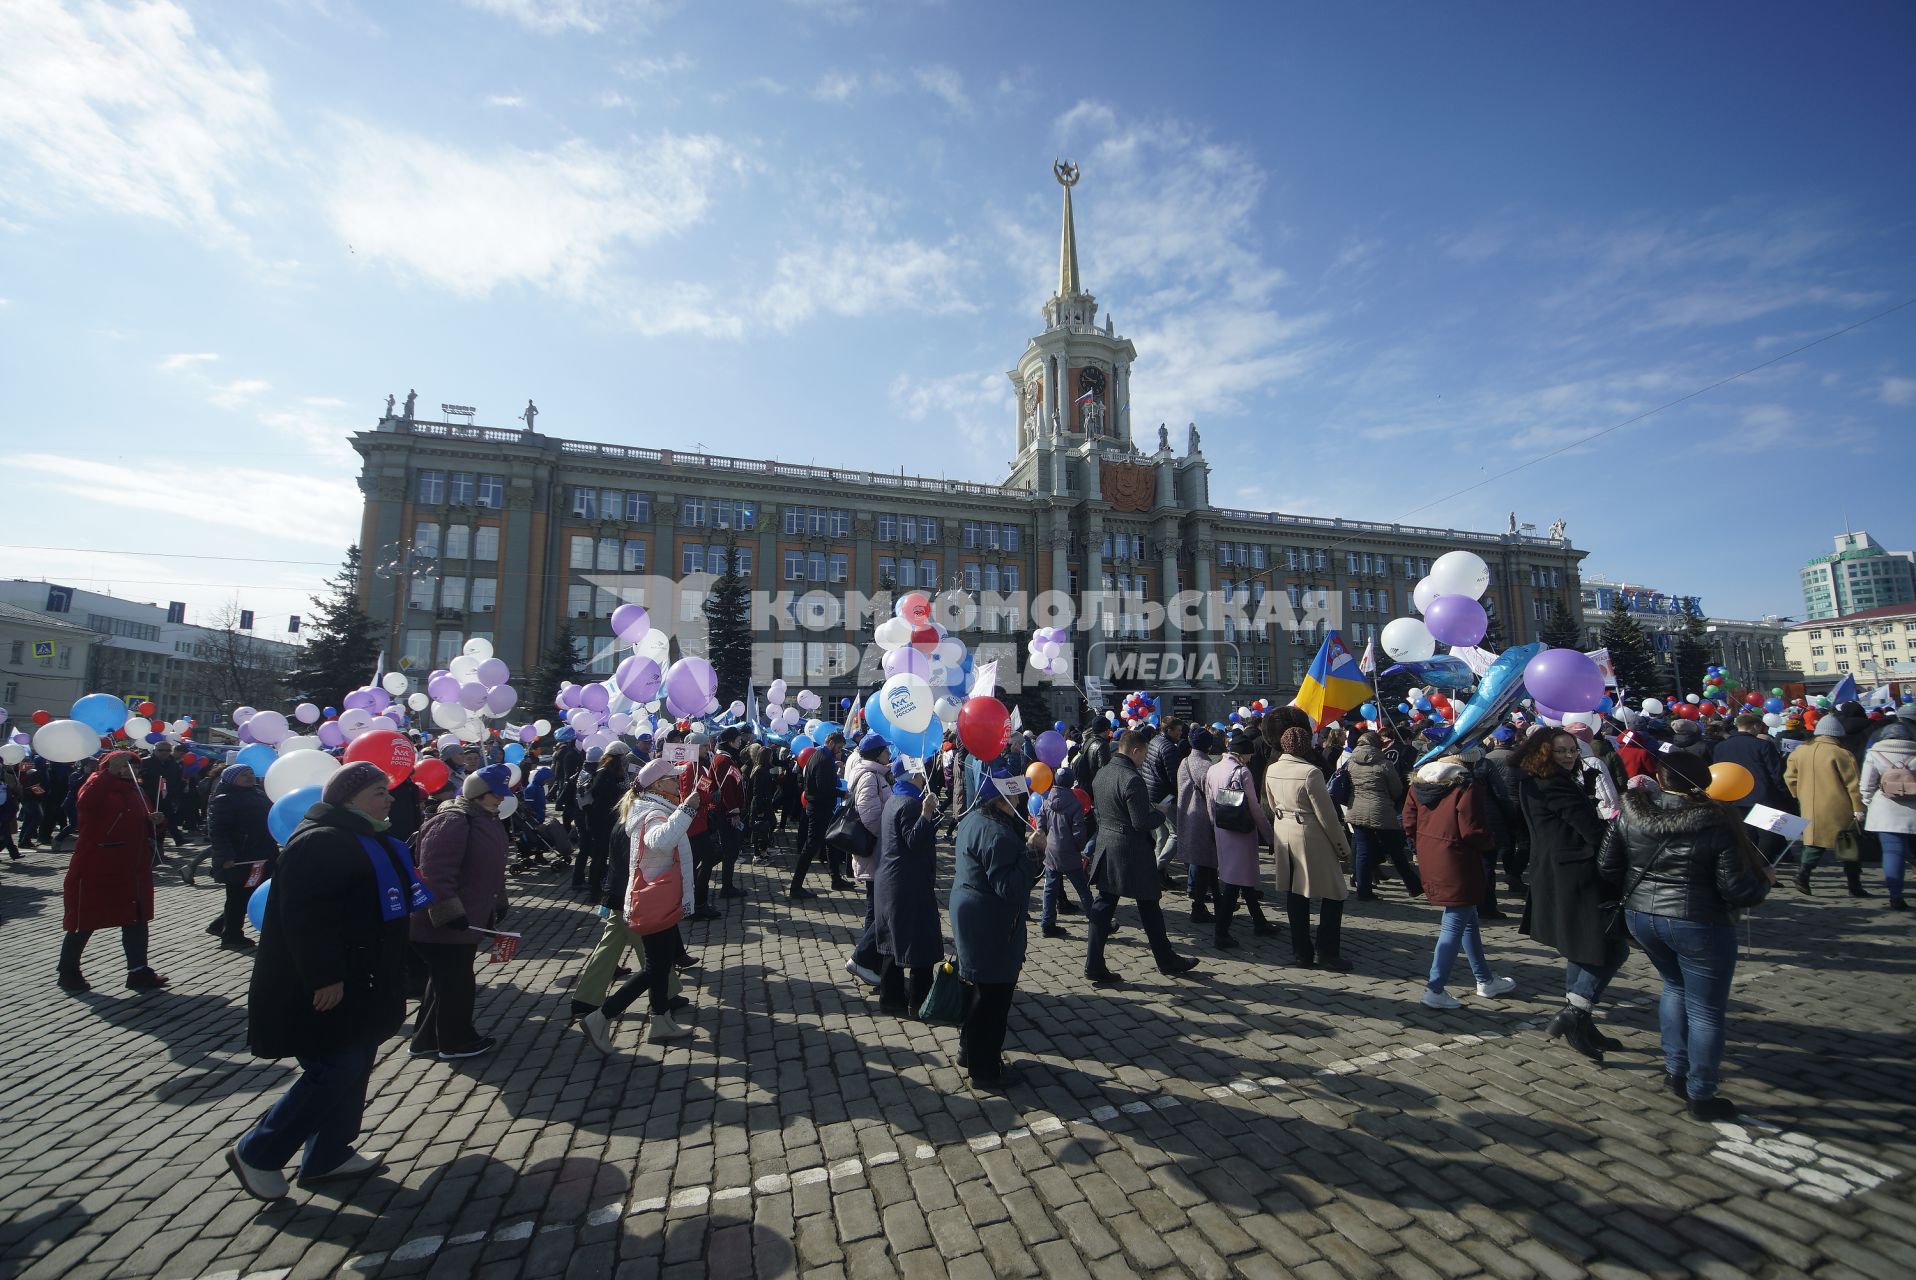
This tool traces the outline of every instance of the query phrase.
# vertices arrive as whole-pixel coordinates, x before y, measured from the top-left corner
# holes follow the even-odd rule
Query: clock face
[[[1100,397],[1104,395],[1106,380],[1102,370],[1095,367],[1089,367],[1081,370],[1078,376],[1078,387],[1080,394],[1088,391],[1094,392]]]

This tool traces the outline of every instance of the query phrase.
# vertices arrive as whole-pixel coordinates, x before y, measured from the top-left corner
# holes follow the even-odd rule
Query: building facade
[[[873,619],[832,603],[893,588],[964,592],[988,604],[960,635],[974,651],[1018,661],[1031,628],[1068,620],[1027,617],[1017,603],[1048,592],[1067,596],[1077,619],[1071,680],[1047,689],[1046,701],[1062,719],[1081,715],[1087,675],[1105,689],[1149,688],[1168,695],[1170,707],[1209,718],[1255,697],[1289,700],[1329,625],[1358,648],[1392,618],[1410,613],[1410,589],[1443,551],[1470,548],[1492,566],[1491,602],[1510,644],[1533,638],[1554,601],[1578,593],[1581,552],[1556,527],[1544,538],[1512,525],[1502,534],[1213,507],[1198,427],[1188,424],[1176,449],[1167,424],[1134,437],[1130,380],[1135,351],[1079,279],[1072,202],[1076,167],[1056,167],[1064,192],[1058,287],[1043,309],[1044,327],[1010,369],[1018,454],[1003,484],[882,473],[557,438],[539,432],[388,416],[353,440],[363,459],[362,600],[408,671],[445,665],[468,635],[486,635],[516,671],[529,669],[563,620],[584,633],[583,665],[606,675],[620,658],[607,618],[640,581],[720,571],[729,551],[756,591],[791,595],[758,620],[756,679],[805,683],[829,698],[869,691],[878,679],[868,646]],[[1161,625],[1185,592],[1210,601],[1172,635]]]
[[[73,702],[90,691],[84,686],[95,635],[91,630],[31,610],[0,602],[0,708],[9,712],[0,737],[15,732],[32,732],[31,713],[42,708],[63,717]]]
[[[251,702],[264,707],[284,700],[281,681],[292,670],[299,650],[291,644],[177,621],[182,611],[43,581],[14,579],[0,582],[0,603],[91,636],[92,640],[74,677],[86,686],[60,704],[44,703],[44,709],[62,716],[81,693],[103,692],[135,702],[150,699],[166,719],[193,718],[208,733],[227,726],[226,717],[235,705]]]
[[[1801,670],[1806,693],[1825,693],[1846,675],[1853,676],[1862,691],[1893,682],[1901,689],[1916,681],[1916,604],[1884,606],[1838,617],[1812,620],[1796,624],[1786,633],[1785,644],[1792,665]]]
[[[1916,552],[1886,550],[1864,530],[1835,536],[1833,554],[1809,561],[1801,572],[1806,620],[1830,619],[1889,606],[1916,604]]]
[[[1692,602],[1703,613],[1701,597],[1675,595],[1642,585],[1614,581],[1599,575],[1585,575],[1580,596],[1582,625],[1588,648],[1601,646],[1601,630],[1619,600],[1643,627],[1659,660],[1675,670],[1677,638],[1686,626],[1685,604]],[[1710,658],[1749,688],[1766,688],[1803,680],[1803,670],[1792,662],[1784,643],[1793,621],[1773,616],[1756,621],[1712,617],[1704,614]]]

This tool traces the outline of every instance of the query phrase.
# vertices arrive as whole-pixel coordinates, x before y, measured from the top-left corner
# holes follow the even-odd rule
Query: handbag
[[[630,882],[626,905],[627,925],[641,936],[656,934],[676,925],[683,917],[683,881],[677,858],[672,861],[669,871],[649,880],[642,871],[642,857],[646,849],[645,838],[647,828],[642,825],[630,859]]]
[[[948,959],[936,966],[932,985],[917,1014],[924,1022],[936,1025],[958,1025],[963,1022],[968,1001],[968,983],[958,974],[955,963]]]
[[[828,848],[854,859],[871,857],[874,838],[859,818],[856,806],[848,801],[828,825],[825,836],[825,843]]]
[[[1248,833],[1255,830],[1255,824],[1244,789],[1234,786],[1225,786],[1217,789],[1210,802],[1211,821],[1220,829],[1236,833]],[[1231,783],[1237,783],[1241,769],[1231,777]]]

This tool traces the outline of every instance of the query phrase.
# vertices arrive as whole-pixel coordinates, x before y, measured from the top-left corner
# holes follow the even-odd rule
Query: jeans
[[[1374,872],[1379,859],[1387,858],[1391,862],[1411,897],[1421,896],[1421,881],[1407,849],[1404,833],[1400,830],[1355,826],[1353,830],[1353,856],[1356,892],[1362,896],[1374,893]]]
[[[352,1155],[352,1144],[360,1130],[367,1088],[378,1048],[376,1042],[352,1043],[321,1054],[299,1055],[300,1076],[238,1143],[239,1155],[252,1167],[281,1170],[303,1146],[302,1174],[322,1174],[330,1171]]]
[[[1616,963],[1589,968],[1567,959],[1565,965],[1566,997],[1569,1003],[1586,1011],[1594,1008],[1622,965],[1624,957],[1620,957]]]
[[[148,923],[142,923],[121,927],[121,942],[129,974],[148,967]],[[60,955],[59,968],[61,972],[78,974],[83,951],[93,931],[67,932],[63,937]]]
[[[1490,983],[1494,977],[1482,947],[1476,907],[1445,907],[1443,913],[1430,971],[1428,986],[1432,992],[1443,992],[1461,947],[1478,984]]]
[[[642,995],[649,995],[649,1007],[652,1013],[664,1012],[669,1007],[671,980],[675,962],[683,952],[683,944],[677,925],[659,932],[641,936],[640,941],[644,956],[644,968],[604,1001],[600,1011],[609,1019],[619,1017]]]
[[[970,993],[970,1004],[960,1031],[960,1047],[973,1082],[989,1083],[998,1079],[1003,1073],[1003,1047],[1015,983],[974,983]]]
[[[884,959],[878,948],[875,914],[875,897],[872,883],[868,881],[863,886],[866,902],[866,908],[862,932],[852,955],[853,962],[868,971],[881,972],[884,964]]]
[[[1287,913],[1293,936],[1292,941],[1294,958],[1301,964],[1312,964],[1320,956],[1327,959],[1341,957],[1341,919],[1344,903],[1340,900],[1318,900],[1318,927],[1314,944],[1311,932],[1311,899],[1295,893],[1286,893]]]
[[[1104,961],[1104,945],[1113,923],[1120,898],[1116,893],[1099,892],[1089,916],[1088,943],[1085,971],[1087,976],[1097,976],[1106,972]],[[1180,960],[1169,940],[1160,903],[1154,899],[1139,899],[1135,903],[1155,960],[1161,969]]]
[[[1073,868],[1046,868],[1041,901],[1041,929],[1055,928],[1061,883],[1067,881],[1075,891],[1088,920],[1094,909],[1087,873],[1080,867]]]
[[[1629,930],[1664,979],[1659,1014],[1666,1073],[1687,1078],[1688,1096],[1695,1101],[1715,1096],[1724,1048],[1724,1019],[1737,957],[1735,928],[1629,911],[1626,915]]]
[[[1174,857],[1176,844],[1175,797],[1168,797],[1154,806],[1165,817],[1165,821],[1154,833],[1156,863],[1160,870]]]
[[[477,943],[413,943],[413,948],[425,964],[429,976],[410,1047],[416,1052],[457,1051],[469,1048],[480,1038],[472,1024],[476,995],[475,967]]]
[[[1886,831],[1877,833],[1882,849],[1882,869],[1883,881],[1887,892],[1892,899],[1901,899],[1904,895],[1905,867],[1912,840],[1910,835]]]

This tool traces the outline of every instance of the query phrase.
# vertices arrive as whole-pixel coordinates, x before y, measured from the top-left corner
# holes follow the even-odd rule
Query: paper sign
[[[1749,825],[1784,836],[1787,840],[1800,840],[1810,824],[1807,819],[1764,805],[1759,804],[1753,806],[1744,821]]]
[[[522,933],[476,929],[472,931],[491,937],[490,960],[495,963],[505,963],[515,958],[522,939]]]
[[[1588,651],[1585,656],[1589,657],[1597,666],[1602,676],[1604,685],[1609,688],[1618,688],[1618,683],[1611,657],[1607,646],[1592,651]]]
[[[1782,738],[1776,740],[1776,744],[1779,749],[1780,754],[1786,756],[1792,752],[1801,744],[1801,740]]]
[[[660,744],[658,748],[659,758],[675,765],[697,761],[700,749],[694,744],[686,742]]]

